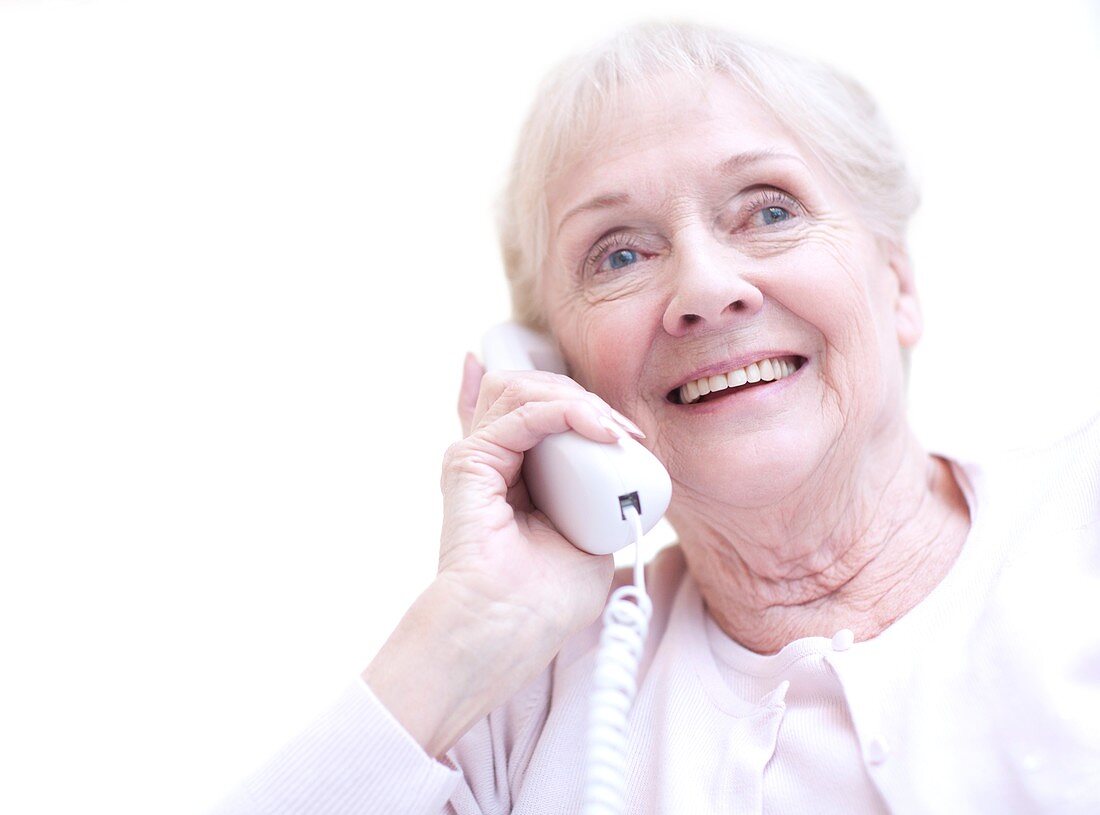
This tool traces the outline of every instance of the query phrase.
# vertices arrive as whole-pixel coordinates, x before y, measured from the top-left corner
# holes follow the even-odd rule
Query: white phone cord
[[[636,677],[652,613],[652,603],[645,590],[644,559],[640,550],[643,533],[640,519],[634,507],[626,506],[625,517],[632,525],[635,537],[634,585],[620,587],[612,594],[603,616],[604,623],[596,662],[594,686],[590,701],[587,741],[587,778],[584,796],[583,815],[620,815],[624,812],[627,760],[628,717],[637,690]]]

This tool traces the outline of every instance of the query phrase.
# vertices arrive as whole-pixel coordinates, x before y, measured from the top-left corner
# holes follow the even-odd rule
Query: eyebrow
[[[733,174],[753,164],[769,160],[791,160],[804,163],[799,157],[786,153],[781,153],[770,150],[759,150],[746,152],[732,156],[719,163],[715,169],[715,173],[727,175]]]
[[[723,160],[713,169],[716,175],[732,175],[753,164],[768,160],[784,159],[797,161],[804,164],[797,156],[765,150],[740,153]],[[630,202],[631,198],[628,193],[612,193],[600,195],[570,210],[562,219],[555,234],[559,235],[566,222],[574,216],[586,212],[617,207]]]

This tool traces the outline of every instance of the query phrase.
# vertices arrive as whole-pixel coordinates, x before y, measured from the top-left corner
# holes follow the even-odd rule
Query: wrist
[[[440,757],[474,724],[535,676],[552,658],[560,642],[544,631],[545,625],[513,606],[483,602],[452,581],[438,578],[417,599],[362,675],[372,691],[430,756]]]

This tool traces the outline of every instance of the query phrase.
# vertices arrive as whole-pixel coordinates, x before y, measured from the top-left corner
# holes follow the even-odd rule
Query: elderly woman
[[[586,721],[601,610],[612,586],[630,581],[607,557],[575,549],[530,502],[520,474],[524,453],[548,435],[571,429],[602,443],[632,432],[667,467],[674,485],[668,518],[679,538],[649,565],[647,583],[655,606],[630,727],[625,810],[632,813],[1100,812],[1100,650],[1098,646],[1100,421],[1055,445],[1002,455],[980,465],[926,452],[906,423],[906,360],[923,327],[904,234],[918,196],[875,106],[859,86],[832,71],[718,31],[689,26],[642,26],[566,63],[544,88],[524,131],[503,207],[503,242],[517,319],[549,333],[561,348],[572,378],[537,372],[487,373],[468,356],[459,404],[465,438],[447,450],[442,478],[445,512],[438,576],[418,599],[352,690],[312,729],[247,784],[225,811],[573,814],[581,807]]]

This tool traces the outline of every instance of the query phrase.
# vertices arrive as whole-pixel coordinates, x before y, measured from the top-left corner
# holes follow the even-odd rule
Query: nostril
[[[682,317],[684,323],[689,326],[694,325],[699,322],[702,318],[698,315],[692,314],[687,314]]]

